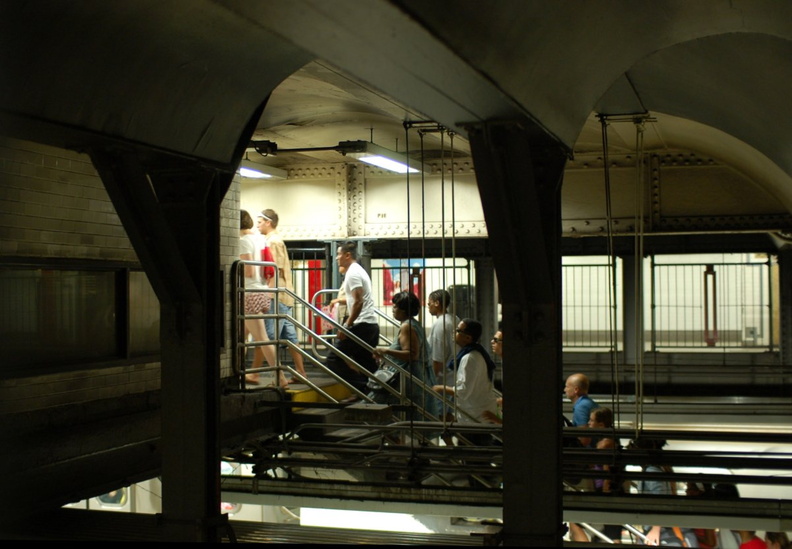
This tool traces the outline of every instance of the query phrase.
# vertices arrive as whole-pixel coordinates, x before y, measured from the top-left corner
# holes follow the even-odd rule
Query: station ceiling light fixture
[[[281,169],[243,159],[240,164],[238,171],[241,177],[255,179],[287,179],[287,172]]]
[[[301,148],[279,149],[276,143],[269,141],[252,141],[247,151],[255,151],[264,156],[277,155],[278,153],[322,151],[335,151],[343,155],[399,174],[412,173],[419,173],[423,171],[417,167],[417,163],[412,164],[406,155],[391,150],[368,141],[359,140],[355,141],[341,141],[335,146]]]
[[[374,143],[360,140],[362,141],[347,141],[339,142],[337,150],[344,155],[381,168],[401,174],[408,173],[419,173],[420,170],[410,165],[406,155],[389,150]]]

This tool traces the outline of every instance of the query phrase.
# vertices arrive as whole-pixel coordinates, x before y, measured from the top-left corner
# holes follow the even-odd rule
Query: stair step
[[[290,423],[294,429],[305,423],[320,424],[325,423],[333,427],[314,427],[299,429],[299,437],[305,440],[320,441],[336,441],[346,439],[350,437],[371,433],[371,429],[364,429],[356,426],[355,423],[382,424],[390,422],[392,418],[392,412],[389,406],[364,403],[357,403],[342,409],[314,408],[302,408],[290,414]],[[350,424],[346,427],[338,428],[339,424]]]
[[[319,423],[336,424],[343,423],[344,419],[343,410],[339,409],[325,408],[313,408],[308,407],[294,409],[289,417],[289,422],[291,429],[297,430],[298,426],[308,423],[314,424]],[[329,428],[323,427],[313,427],[298,429],[299,437],[306,440],[324,440],[327,432]]]
[[[344,410],[344,417],[345,421],[354,422],[364,422],[370,424],[383,424],[390,423],[393,419],[394,413],[390,405],[362,402],[357,402],[348,406]]]
[[[363,441],[367,438],[376,437],[378,438],[381,434],[375,433],[368,429],[362,429],[351,426],[345,428],[330,430],[324,433],[323,440],[330,441],[342,441],[354,437],[359,437],[362,435],[368,435],[368,437],[363,436]]]
[[[314,408],[307,407],[303,408],[295,409],[292,413],[295,419],[299,420],[299,423],[340,423],[344,421],[344,412],[342,409],[326,408]]]
[[[309,373],[309,380],[327,394],[338,401],[348,397],[352,394],[349,389],[332,378],[326,377],[310,377]],[[289,384],[286,390],[290,395],[293,402],[327,402],[328,400],[307,384],[299,383]]]

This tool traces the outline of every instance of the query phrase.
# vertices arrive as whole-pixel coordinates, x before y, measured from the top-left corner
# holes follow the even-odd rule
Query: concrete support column
[[[561,546],[564,529],[562,518],[561,446],[562,408],[561,268],[560,237],[561,233],[560,188],[567,153],[541,129],[530,123],[491,122],[470,126],[469,137],[502,301],[504,344],[504,517],[503,544],[518,546]]]
[[[792,360],[792,249],[783,249],[778,252],[779,274],[779,291],[780,297],[778,307],[779,307],[780,327],[779,344],[781,360],[782,365],[790,364],[790,360]]]
[[[638,304],[636,301],[636,268],[634,256],[622,256],[622,281],[616,281],[617,286],[620,282],[622,287],[623,313],[623,362],[626,364],[636,364],[638,356],[636,326],[636,322],[643,317],[638,317],[643,313],[638,308]]]
[[[491,258],[481,258],[475,260],[475,293],[476,317],[481,323],[483,328],[482,343],[485,348],[489,349],[488,341],[497,329],[497,323],[499,319],[494,266],[493,262]]]
[[[161,312],[161,427],[163,495],[162,534],[164,540],[217,542],[225,519],[220,512],[219,464],[220,351],[223,341],[223,285],[220,262],[220,203],[230,184],[232,174],[212,170],[180,158],[145,158],[135,153],[96,149],[91,156],[160,302]]]

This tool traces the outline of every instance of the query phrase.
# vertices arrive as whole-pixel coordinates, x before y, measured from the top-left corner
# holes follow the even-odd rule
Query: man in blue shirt
[[[566,380],[564,388],[564,394],[573,404],[573,413],[572,424],[576,427],[587,428],[591,412],[599,406],[588,396],[589,382],[588,377],[580,372],[569,376]],[[571,541],[589,541],[588,535],[578,523],[569,522]],[[580,491],[593,491],[593,479],[584,478],[573,481],[572,487]],[[590,437],[582,437],[578,439],[583,447],[596,447],[596,441]]]
[[[588,396],[589,382],[587,376],[581,373],[577,373],[569,376],[566,381],[564,389],[565,396],[573,403],[573,415],[572,422],[574,426],[586,427],[592,410],[598,408],[598,404]]]

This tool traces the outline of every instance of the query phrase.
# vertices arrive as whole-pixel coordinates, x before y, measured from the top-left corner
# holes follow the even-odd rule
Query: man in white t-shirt
[[[373,348],[377,346],[379,338],[379,327],[373,301],[371,280],[367,272],[358,262],[357,244],[349,240],[337,248],[336,261],[340,268],[345,271],[342,287],[345,295],[348,314],[344,327]],[[363,347],[340,331],[337,335],[336,348],[348,356],[358,365],[372,373],[376,371],[377,365],[371,349]],[[367,393],[366,384],[369,378],[358,371],[355,365],[350,365],[341,357],[331,351],[327,359],[327,367],[362,392]]]

